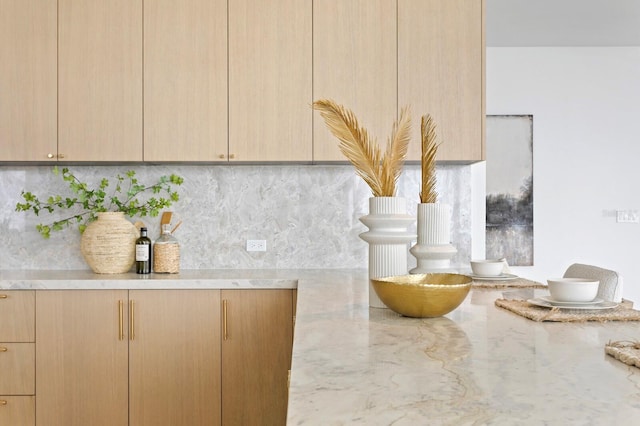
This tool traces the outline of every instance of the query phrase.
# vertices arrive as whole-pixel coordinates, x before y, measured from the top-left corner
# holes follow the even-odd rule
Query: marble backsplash
[[[170,208],[182,223],[175,235],[181,244],[181,269],[276,268],[366,268],[368,264],[367,244],[357,236],[368,229],[357,219],[368,212],[369,189],[349,165],[138,165],[102,166],[68,166],[81,180],[92,183],[134,169],[141,183],[154,183],[159,176],[174,173],[184,177],[184,184],[178,188],[181,199]],[[71,228],[53,233],[47,241],[36,232],[35,225],[64,215],[43,213],[38,217],[33,214],[14,211],[22,190],[33,192],[42,198],[53,194],[72,195],[60,177],[53,174],[51,166],[0,166],[0,269],[88,269],[80,252],[80,239],[77,229]],[[439,165],[437,170],[439,201],[453,205],[451,241],[459,251],[452,264],[468,263],[471,251],[471,181],[470,165]],[[420,165],[406,165],[396,195],[406,197],[409,213],[415,216],[420,184]],[[249,252],[245,251],[247,239],[261,239],[267,242],[267,252]],[[156,239],[159,233],[159,217],[143,219],[149,228],[151,238]],[[412,255],[408,255],[410,267],[416,263]]]

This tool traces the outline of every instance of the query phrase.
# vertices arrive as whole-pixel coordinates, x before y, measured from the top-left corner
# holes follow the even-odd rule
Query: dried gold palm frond
[[[420,199],[421,203],[436,203],[438,195],[436,191],[436,156],[438,144],[436,144],[436,126],[432,119],[431,115],[427,114],[421,118],[421,142],[422,146],[421,169],[421,173],[422,185],[420,195]]]
[[[381,171],[383,188],[384,192],[394,195],[397,182],[400,176],[406,156],[411,135],[410,134],[411,121],[408,107],[401,109],[399,121],[394,122],[391,136],[388,142],[385,154],[383,158]]]
[[[381,152],[379,147],[370,137],[366,129],[360,126],[353,112],[331,100],[324,99],[313,102],[313,108],[319,111],[330,131],[340,142],[339,147],[344,156],[354,165],[356,172],[367,184],[371,189],[374,196],[393,196],[384,187],[381,177]]]

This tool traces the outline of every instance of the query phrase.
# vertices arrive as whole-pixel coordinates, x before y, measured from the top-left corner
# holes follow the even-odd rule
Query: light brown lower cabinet
[[[0,395],[0,425],[15,426],[33,426],[35,423],[35,396],[4,396]]]
[[[286,424],[288,388],[288,373],[291,363],[293,324],[293,290],[223,290],[221,296],[223,301],[222,398],[222,425],[266,426]]]
[[[126,426],[273,424],[286,424],[287,370],[291,367],[293,290],[104,290],[62,290],[57,291],[37,291],[36,299],[36,424],[40,426]]]

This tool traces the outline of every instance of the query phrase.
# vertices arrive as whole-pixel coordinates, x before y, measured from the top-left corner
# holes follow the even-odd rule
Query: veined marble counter
[[[632,424],[640,420],[640,369],[628,366],[605,354],[604,347],[609,340],[640,340],[640,322],[576,323],[537,323],[497,307],[493,303],[505,290],[472,289],[462,305],[444,317],[429,319],[414,319],[402,317],[389,310],[368,308],[367,273],[328,272],[316,279],[300,280],[294,342],[288,418],[289,425],[613,425]]]
[[[120,288],[141,289],[246,288],[299,288],[289,398],[288,425],[607,425],[630,424],[640,418],[640,369],[627,366],[604,353],[604,345],[611,340],[640,340],[640,322],[578,323],[537,323],[496,307],[493,300],[502,297],[503,290],[473,289],[460,307],[443,317],[430,319],[404,318],[389,310],[368,308],[368,280],[366,271],[322,270],[186,270],[177,275],[153,274],[144,278],[135,274],[97,275],[89,271],[0,271],[0,289],[91,289]]]
[[[116,274],[96,274],[89,270],[42,270],[6,271],[0,270],[0,289],[27,289],[50,290],[73,289],[242,289],[297,288],[299,275],[296,271],[280,270],[222,270],[188,270],[175,274],[138,274],[134,273]]]

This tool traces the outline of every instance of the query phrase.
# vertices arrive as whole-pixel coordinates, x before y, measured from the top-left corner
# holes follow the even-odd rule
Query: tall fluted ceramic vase
[[[415,222],[415,218],[407,214],[406,199],[401,197],[371,197],[369,201],[369,214],[360,218],[361,222],[370,229],[359,236],[369,244],[369,279],[397,275],[407,274],[407,252],[408,244],[417,237],[407,229]],[[376,308],[386,308],[375,292],[369,281],[369,306]]]
[[[417,259],[417,266],[409,272],[415,274],[434,272],[445,272],[450,271],[450,261],[456,255],[457,249],[450,243],[450,236],[451,206],[439,203],[419,203],[417,209],[417,244],[410,249],[411,254]]]

